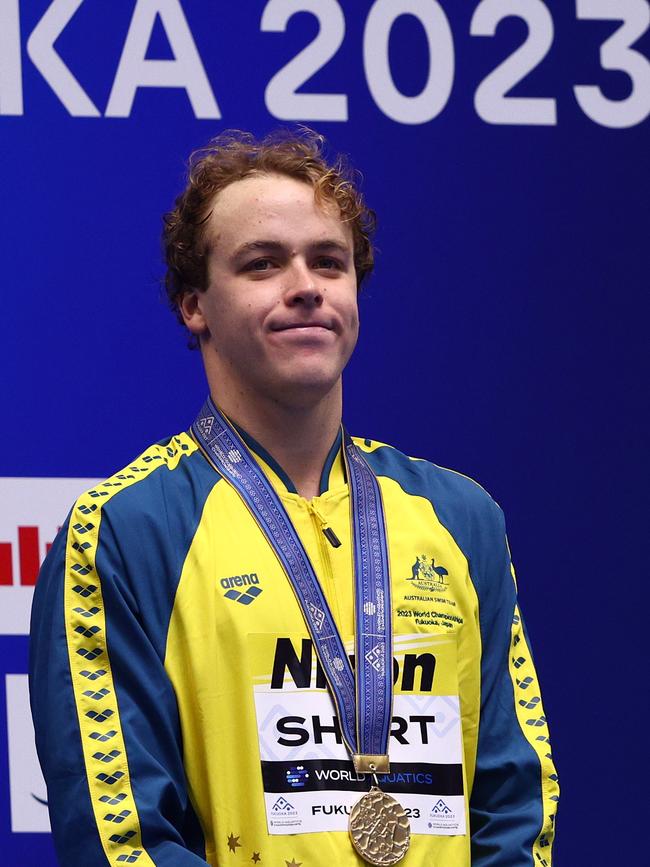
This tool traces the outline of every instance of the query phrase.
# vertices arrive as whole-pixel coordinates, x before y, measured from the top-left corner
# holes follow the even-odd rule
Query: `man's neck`
[[[339,430],[341,419],[341,388],[339,383],[332,391],[313,405],[301,406],[281,404],[276,401],[246,399],[242,396],[221,395],[218,391],[212,395],[219,408],[234,422],[241,427],[268,451],[292,480],[299,494],[308,499],[319,495],[321,474],[325,461]]]

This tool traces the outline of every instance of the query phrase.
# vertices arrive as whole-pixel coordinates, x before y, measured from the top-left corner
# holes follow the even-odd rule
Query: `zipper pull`
[[[316,508],[312,503],[308,503],[312,511],[317,518],[321,526],[321,531],[333,548],[337,548],[341,546],[342,543],[332,528],[329,526],[327,521]]]
[[[327,526],[326,527],[322,527],[322,531],[325,536],[332,546],[333,548],[337,548],[341,546],[341,542],[331,527]]]

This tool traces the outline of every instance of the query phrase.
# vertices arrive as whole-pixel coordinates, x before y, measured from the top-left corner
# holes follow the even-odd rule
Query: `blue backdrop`
[[[149,443],[188,426],[207,391],[199,356],[187,350],[183,333],[161,299],[160,217],[180,191],[186,155],[224,127],[264,133],[280,124],[306,123],[321,131],[363,171],[367,200],[379,212],[377,271],[362,294],[362,340],[345,379],[345,416],[350,432],[389,442],[479,479],[505,509],[521,597],[536,656],[563,794],[558,818],[557,865],[641,863],[643,846],[637,815],[647,796],[638,758],[646,755],[647,685],[641,666],[647,599],[641,539],[647,538],[647,330],[650,114],[650,4],[645,0],[375,0],[258,0],[235,4],[202,0],[0,0],[0,232],[3,311],[0,320],[1,405],[4,415],[0,476],[104,476],[122,466]],[[0,847],[5,865],[55,865],[49,834],[11,833],[4,703],[5,674],[26,672],[27,637],[0,635]]]

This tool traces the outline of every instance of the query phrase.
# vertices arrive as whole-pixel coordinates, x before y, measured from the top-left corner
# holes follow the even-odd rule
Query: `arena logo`
[[[262,592],[262,588],[258,586],[248,586],[246,590],[241,591],[235,590],[234,587],[245,587],[248,585],[259,585],[260,582],[257,573],[252,572],[220,579],[220,585],[228,591],[224,595],[224,597],[244,605],[250,605]]]

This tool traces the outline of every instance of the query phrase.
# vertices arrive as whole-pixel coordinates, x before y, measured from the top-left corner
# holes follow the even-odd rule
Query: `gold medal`
[[[359,855],[367,862],[378,867],[396,864],[405,856],[410,844],[410,824],[404,808],[390,795],[382,791],[377,786],[372,786],[369,792],[363,795],[352,809],[349,822],[349,831],[353,846]]]

